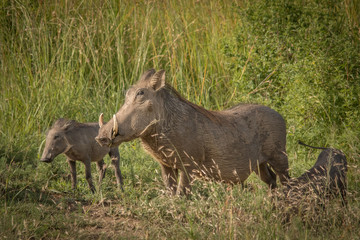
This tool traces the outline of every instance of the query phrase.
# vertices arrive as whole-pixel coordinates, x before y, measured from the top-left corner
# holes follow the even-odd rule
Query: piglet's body
[[[66,156],[70,168],[72,180],[72,187],[76,188],[77,183],[76,176],[76,161],[80,161],[84,163],[85,167],[86,179],[92,192],[94,192],[95,188],[92,181],[91,172],[91,162],[96,162],[99,173],[99,181],[100,183],[105,175],[105,169],[103,158],[106,154],[109,154],[114,168],[118,186],[122,188],[123,182],[121,172],[119,166],[120,155],[117,147],[111,148],[105,146],[101,146],[94,140],[98,133],[99,127],[97,123],[80,123],[73,120],[58,119],[47,133],[45,148],[40,161],[45,162],[52,162],[57,155],[64,153]]]

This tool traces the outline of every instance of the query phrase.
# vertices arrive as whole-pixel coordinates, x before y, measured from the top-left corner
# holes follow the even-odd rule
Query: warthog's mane
[[[78,121],[63,118],[59,118],[53,125],[52,128],[54,128],[64,130],[75,127],[77,128],[86,127],[87,125],[83,123],[77,122]]]
[[[204,108],[203,107],[191,102],[183,97],[176,89],[167,83],[166,84],[163,90],[168,94],[164,94],[165,99],[164,100],[165,104],[171,104],[172,100],[171,101],[171,96],[174,96],[176,99],[189,106],[197,112],[201,113],[201,114],[209,119],[214,122],[219,123],[221,122],[218,116],[217,117],[218,113],[214,111],[208,110]],[[171,106],[176,108],[176,103],[175,106]],[[168,108],[172,110],[174,108]]]

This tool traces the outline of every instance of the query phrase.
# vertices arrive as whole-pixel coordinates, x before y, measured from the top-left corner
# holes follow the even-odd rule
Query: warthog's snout
[[[98,135],[95,139],[98,143],[99,145],[103,147],[105,146],[110,147],[113,145],[114,141],[114,139],[118,136],[124,136],[124,134],[123,132],[119,130],[119,128],[116,117],[117,116],[113,115],[113,119],[110,121],[114,121],[113,122],[111,126],[109,125],[105,126],[105,124],[103,121],[103,115],[101,112],[99,119],[99,127],[100,127]],[[108,129],[110,129],[111,133],[112,134],[107,134]]]

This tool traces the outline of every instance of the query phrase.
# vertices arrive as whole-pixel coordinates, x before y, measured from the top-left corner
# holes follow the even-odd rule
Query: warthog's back
[[[284,120],[279,113],[265,106],[250,104],[242,104],[226,111],[213,112],[217,119],[217,122],[206,122],[198,128],[202,128],[201,138],[205,154],[205,159],[204,166],[209,167],[215,162],[219,171],[221,172],[221,179],[225,181],[237,182],[245,180],[252,170],[256,170],[258,164],[260,164],[270,159],[276,161],[279,155],[286,157],[285,151],[286,141],[286,129]]]
[[[167,125],[173,126],[163,132],[164,138],[155,138],[151,137],[143,141],[147,150],[162,164],[175,167],[181,169],[183,165],[187,166],[191,166],[196,175],[204,176],[227,182],[243,182],[253,170],[257,171],[258,165],[267,162],[276,169],[288,169],[288,163],[286,153],[286,131],[285,122],[279,113],[266,106],[251,104],[242,104],[227,110],[221,111],[209,111],[202,109],[198,111],[197,107],[192,107],[181,117],[172,119],[172,123]]]

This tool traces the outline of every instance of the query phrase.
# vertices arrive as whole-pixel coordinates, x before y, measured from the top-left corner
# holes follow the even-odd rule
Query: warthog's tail
[[[300,140],[298,140],[298,144],[308,147],[316,149],[323,149],[324,150],[329,148],[323,147],[319,147],[311,146],[306,144]]]

